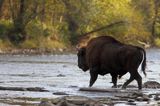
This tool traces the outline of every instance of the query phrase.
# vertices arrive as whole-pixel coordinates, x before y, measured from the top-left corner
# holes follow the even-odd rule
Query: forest
[[[91,38],[96,36],[107,35],[114,37],[122,42],[141,46],[148,45],[160,47],[160,0],[0,0],[0,49],[20,48],[35,49],[41,49],[66,48],[75,46],[81,42],[85,41]]]

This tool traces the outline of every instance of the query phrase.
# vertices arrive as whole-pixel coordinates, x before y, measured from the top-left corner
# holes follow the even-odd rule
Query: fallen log
[[[6,87],[0,86],[0,90],[6,90],[19,91],[28,91],[41,92],[49,92],[46,90],[43,89],[45,88],[35,87],[26,87],[28,88],[20,87]]]
[[[119,92],[121,90],[119,89],[108,89],[94,88],[88,88],[82,87],[84,88],[80,88],[79,91],[83,91],[96,92]]]
[[[104,92],[108,93],[106,92],[111,93],[129,93],[140,92],[142,92],[136,89],[128,89],[114,88],[103,89],[101,88],[89,88],[83,87],[79,89],[79,91],[83,91],[94,92]]]

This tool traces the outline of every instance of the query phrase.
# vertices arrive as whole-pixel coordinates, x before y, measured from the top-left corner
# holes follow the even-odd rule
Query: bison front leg
[[[97,70],[90,70],[90,82],[89,87],[91,87],[95,82],[97,80],[98,74],[96,71]]]
[[[117,76],[119,75],[115,74],[111,74],[112,78],[112,82],[113,84],[112,88],[117,88]]]

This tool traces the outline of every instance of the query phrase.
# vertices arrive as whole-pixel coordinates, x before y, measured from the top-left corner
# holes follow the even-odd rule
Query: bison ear
[[[79,55],[84,56],[86,53],[86,49],[87,48],[84,47],[80,48],[79,53]]]

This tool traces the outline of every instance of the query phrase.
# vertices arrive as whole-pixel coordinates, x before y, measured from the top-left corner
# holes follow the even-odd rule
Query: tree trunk
[[[153,38],[157,37],[156,36],[155,28],[156,22],[158,15],[158,9],[159,3],[155,0],[155,1],[154,5],[155,3],[154,11],[154,16],[152,24],[152,30],[151,30]]]
[[[74,14],[72,14],[72,11],[76,8],[70,4],[72,3],[68,3],[70,2],[66,0],[62,0],[62,1],[64,4],[67,11],[65,15],[65,18],[68,24],[68,29],[70,37],[69,38],[71,42],[71,44],[75,45],[76,44],[78,39],[77,38],[77,34],[78,36],[77,31],[79,27],[74,17]]]
[[[68,14],[65,16],[65,18],[68,24],[68,29],[70,33],[69,32],[70,36],[70,40],[73,45],[75,45],[76,44],[78,39],[77,40],[78,36],[77,38],[78,34],[77,35],[78,26],[76,22],[73,18],[73,17]]]
[[[20,0],[20,2],[19,7],[20,5],[19,10],[17,14],[17,17],[13,17],[13,25],[14,25],[13,29],[12,29],[8,32],[8,36],[11,42],[15,44],[19,44],[19,43],[24,41],[26,39],[25,24],[24,20],[25,8],[25,0]]]
[[[4,1],[5,0],[0,0],[0,18],[2,14],[1,15],[2,11],[2,8]]]
[[[159,13],[158,9],[160,5],[160,4],[159,0],[154,0],[154,17],[152,22],[151,31],[152,35],[151,40],[152,38],[152,44],[154,44],[154,40],[157,36],[156,31],[156,26],[158,15],[158,11]]]
[[[46,5],[45,7],[46,2],[47,1],[43,0],[42,10],[41,17],[41,22],[43,23],[45,20],[45,9]]]

